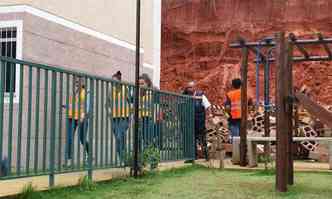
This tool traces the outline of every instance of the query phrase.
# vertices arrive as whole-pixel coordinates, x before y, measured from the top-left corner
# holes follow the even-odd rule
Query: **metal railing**
[[[134,133],[133,129],[134,85],[67,69],[28,62],[5,57],[0,57],[1,66],[0,71],[0,160],[1,166],[0,179],[23,177],[41,175],[50,175],[50,185],[54,183],[54,174],[87,170],[90,177],[95,169],[127,167],[132,158]],[[147,147],[154,147],[159,151],[162,161],[194,159],[194,100],[189,97],[153,89],[140,88],[139,119],[139,145],[141,156]]]

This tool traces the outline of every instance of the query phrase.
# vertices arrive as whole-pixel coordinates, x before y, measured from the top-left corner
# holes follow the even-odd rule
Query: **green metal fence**
[[[69,70],[58,67],[52,67],[4,57],[0,57],[1,66],[0,71],[0,154],[1,168],[0,179],[23,177],[41,175],[50,175],[50,185],[54,183],[54,174],[87,170],[90,176],[95,169],[127,167],[132,158],[134,133],[133,129],[134,85],[127,83],[119,82],[106,78]],[[161,161],[185,160],[194,158],[194,109],[193,98],[146,88],[140,88],[139,119],[139,141],[140,155],[148,147],[153,147],[158,150],[161,156]]]

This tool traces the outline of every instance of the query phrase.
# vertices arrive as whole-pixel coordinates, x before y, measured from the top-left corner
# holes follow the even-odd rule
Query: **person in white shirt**
[[[203,151],[205,156],[205,159],[208,160],[208,153],[206,137],[206,128],[205,123],[206,115],[211,105],[209,101],[202,91],[197,90],[195,84],[195,82],[189,82],[183,93],[184,95],[188,95],[192,96],[196,99],[195,102],[195,136],[196,146],[199,145],[203,147]],[[196,159],[198,159],[198,154],[196,149],[195,158]]]

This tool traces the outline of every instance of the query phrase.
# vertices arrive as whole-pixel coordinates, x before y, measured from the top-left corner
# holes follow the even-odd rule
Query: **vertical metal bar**
[[[52,85],[51,90],[52,94],[51,103],[51,121],[50,128],[51,126],[50,139],[50,148],[49,157],[50,155],[49,162],[49,168],[50,172],[49,179],[49,187],[53,187],[54,186],[55,160],[55,145],[56,139],[55,141],[56,125],[56,95],[57,79],[57,75],[55,71],[52,71]]]
[[[139,129],[139,122],[138,124],[139,118],[139,110],[138,112],[139,106],[139,82],[140,54],[140,19],[141,15],[140,14],[141,4],[141,0],[137,0],[136,13],[136,59],[135,78],[135,106],[134,123],[135,127],[134,152],[134,176],[137,177],[139,168],[138,161],[139,150],[138,141],[139,137],[138,133]]]
[[[110,103],[112,103],[111,98],[110,100],[109,86],[109,82],[106,81],[105,83],[106,83],[106,114],[106,145],[105,163],[105,165],[109,166],[109,150],[110,150],[109,146],[110,132],[109,128],[110,116],[110,112],[109,107],[110,109]]]
[[[122,87],[122,98],[121,96],[122,101],[122,105],[123,121],[124,119],[126,123],[127,121],[127,108],[126,110],[127,106],[126,107],[127,103],[127,99],[126,101],[127,97],[126,95],[127,93],[127,86],[123,84]],[[121,160],[125,160],[124,159],[127,152],[127,132],[125,132],[124,137],[124,144],[123,142],[124,146],[124,152],[123,150]],[[124,162],[122,161],[121,164],[122,168],[124,166]]]
[[[196,140],[195,135],[195,121],[194,123],[195,119],[195,99],[192,98],[191,101],[191,128],[192,126],[191,130],[192,144],[192,157],[196,157],[195,152],[196,154],[196,147],[197,149],[195,138]]]
[[[66,106],[65,104],[66,112],[66,137],[65,154],[66,152],[65,159],[65,165],[69,164],[68,163],[68,153],[70,145],[69,147],[68,143],[68,139],[67,141],[69,135],[67,134],[69,133],[68,130],[70,128],[69,125],[69,105],[70,101],[69,103],[70,89],[70,76],[67,72],[66,77]]]
[[[111,126],[110,141],[110,164],[113,165],[114,165],[114,138],[113,125],[115,125],[114,122],[113,117],[115,113],[114,110],[114,101],[115,97],[114,92],[114,82],[111,82],[110,91],[110,109],[111,110],[110,117]]]
[[[16,65],[13,63],[9,63],[10,69],[10,82],[9,89],[10,93],[9,98],[9,112],[8,131],[8,159],[9,173],[11,173],[12,159],[13,151],[13,107],[14,95],[15,73],[15,69]]]
[[[143,149],[142,153],[144,153],[144,149],[149,146],[148,137],[148,127],[149,117],[148,115],[150,110],[148,108],[148,94],[146,94],[147,90],[147,89],[144,88],[144,92],[145,92],[142,102],[142,108],[143,106],[142,111],[143,125],[143,138],[144,142],[143,145]]]
[[[170,132],[171,125],[172,121],[170,120],[172,120],[172,116],[170,115],[169,116],[167,119],[166,124],[167,143],[167,153],[166,158],[167,160],[171,160],[171,146],[172,146],[171,142],[172,138]],[[168,96],[166,95],[168,94],[164,94],[165,98],[166,96],[167,102],[166,101],[169,114],[171,114],[172,114],[171,105],[171,101],[170,101]]]
[[[28,112],[27,129],[27,137],[26,154],[26,173],[28,174],[30,171],[30,151],[31,133],[31,123],[32,105],[32,75],[33,69],[32,71],[32,66],[29,66],[29,73],[28,98]]]
[[[174,96],[175,100],[176,108],[176,119],[177,117],[176,122],[176,131],[174,132],[178,133],[175,136],[176,140],[175,138],[176,147],[176,160],[179,160],[180,154],[180,133],[179,124],[180,120],[179,103],[180,98],[178,96]]]
[[[270,91],[270,67],[269,59],[271,52],[272,54],[272,49],[271,48],[268,52],[267,57],[265,64],[264,71],[264,136],[269,138],[270,134]],[[268,159],[270,156],[270,143],[266,142],[264,145],[265,163],[266,170],[267,168],[267,163]]]
[[[84,127],[83,134],[83,138],[81,138],[83,141],[83,168],[85,171],[87,162],[86,161],[88,156],[89,146],[86,136],[87,136],[87,129],[86,125],[89,125],[89,120],[88,122],[90,115],[90,107],[88,103],[89,103],[90,97],[90,92],[88,88],[88,79],[85,77],[83,81],[84,81],[84,88],[85,90],[84,95],[85,93],[84,100],[84,118],[83,129]]]
[[[74,143],[75,138],[74,137],[76,129],[78,124],[79,119],[79,115],[77,119],[76,116],[76,112],[79,110],[76,110],[77,106],[76,105],[76,96],[77,94],[75,89],[76,85],[77,78],[74,74],[72,77],[72,90],[71,111],[71,118],[70,118],[72,122],[71,123],[71,136],[70,134],[72,141],[70,146],[69,146],[71,149],[71,153],[70,154],[72,159],[71,160],[71,170],[74,170],[75,165],[75,155],[74,151],[75,147],[75,141]]]
[[[46,159],[47,141],[48,121],[47,123],[48,117],[48,70],[45,70],[44,85],[44,127],[43,144],[43,162],[42,169],[44,173],[46,170]]]
[[[93,138],[93,132],[94,126],[93,128],[94,122],[94,79],[91,78],[90,81],[90,102],[89,107],[90,107],[89,128],[89,149],[88,154],[89,152],[88,159],[89,165],[88,172],[88,176],[90,180],[92,180],[93,166],[93,157],[92,159],[93,153],[93,143],[94,145]]]
[[[285,37],[284,33],[277,33],[276,36],[276,64],[277,68],[276,87],[276,95],[277,117],[277,141],[276,168],[277,172],[276,179],[276,185],[277,191],[282,192],[287,192],[287,166],[288,156],[287,151],[288,139],[288,132],[285,132],[286,121],[284,120],[287,116],[285,109],[285,96],[286,82],[285,76],[286,72],[285,53],[286,53],[285,48]]]
[[[246,166],[247,164],[247,159],[246,161],[247,153],[247,115],[248,109],[247,88],[248,58],[248,48],[243,46],[242,50],[242,54],[241,73],[241,78],[243,83],[241,89],[241,117],[240,138],[240,166]]]
[[[98,168],[98,157],[99,153],[98,149],[99,145],[99,136],[98,138],[99,130],[99,104],[100,106],[99,102],[100,104],[99,95],[99,80],[96,79],[96,116],[95,114],[96,118],[95,133],[95,167]]]
[[[117,119],[113,120],[115,126],[116,125],[118,128],[118,124],[115,124],[116,123],[118,123],[121,117],[120,103],[119,94],[119,84],[120,83],[116,82],[115,83],[114,91],[113,91],[115,96],[114,97],[114,102],[115,100],[114,106],[115,106],[113,110],[114,110],[114,114],[113,116]],[[120,146],[117,146],[121,143],[118,143],[118,138],[116,138],[115,147],[115,165],[118,166],[119,160],[119,154],[117,148]],[[121,98],[121,94],[120,92],[120,96]]]
[[[80,144],[81,134],[80,136],[83,122],[81,117],[82,111],[81,106],[83,102],[82,103],[81,95],[83,91],[82,88],[82,77],[77,77],[79,79],[77,80],[79,83],[78,91],[77,95],[78,99],[77,113],[78,111],[77,126],[77,159],[76,166],[77,170],[80,170],[80,166],[81,156],[80,158],[81,150],[81,142]],[[83,150],[84,152],[84,149]]]
[[[132,97],[133,91],[134,91],[132,86],[128,86],[128,95],[129,103],[128,101],[129,116],[128,114],[129,120],[129,124],[128,135],[129,139],[128,148],[128,153],[126,158],[128,158],[133,155],[133,139],[134,141],[133,136],[133,129],[131,123],[132,120],[130,119],[132,118],[131,111],[133,110],[132,107],[133,109],[132,103],[132,99],[133,95]],[[134,165],[129,165],[132,166]]]
[[[19,93],[19,106],[18,121],[18,125],[17,144],[17,153],[16,172],[18,176],[19,176],[21,172],[21,161],[22,143],[22,123],[23,105],[23,85],[24,77],[23,79],[24,73],[24,69],[22,64],[21,63],[20,68]]]
[[[35,174],[38,172],[38,168],[39,150],[39,131],[40,123],[39,125],[40,117],[39,119],[40,97],[40,68],[37,68],[36,77],[36,92],[35,117],[35,130],[34,155],[34,172]]]
[[[0,76],[0,160],[4,159],[3,158],[3,124],[4,106],[4,102],[5,84],[5,61],[1,60]],[[0,32],[1,34],[1,30]]]
[[[100,164],[103,168],[105,166],[104,163],[104,120],[105,122],[104,113],[104,104],[105,106],[104,101],[105,103],[104,98],[104,89],[105,91],[104,85],[104,81],[101,81],[101,108],[102,106],[101,111],[101,117],[100,122],[101,130],[100,128],[101,132],[100,130],[101,135],[100,152]]]
[[[63,74],[62,72],[58,75],[60,75],[59,90],[59,107],[58,124],[58,159],[58,170],[61,171],[62,159],[62,130],[63,112],[62,108],[63,100]]]

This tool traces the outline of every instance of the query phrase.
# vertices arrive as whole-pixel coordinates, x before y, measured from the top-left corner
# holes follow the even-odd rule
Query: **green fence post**
[[[100,106],[99,101],[99,80],[96,80],[96,112],[95,116],[96,120],[94,121],[96,121],[94,138],[95,140],[95,167],[98,168],[98,150],[99,152],[98,148],[99,144],[98,145],[99,139],[99,108]]]
[[[0,78],[0,160],[4,159],[3,158],[3,123],[4,105],[4,99],[5,75],[5,61],[1,59]]]
[[[28,96],[28,115],[27,126],[28,124],[27,131],[27,137],[26,154],[26,173],[29,174],[30,172],[30,148],[31,142],[30,144],[31,138],[31,123],[32,105],[32,76],[33,70],[32,66],[29,66],[29,75]]]
[[[37,174],[38,170],[39,148],[39,128],[40,126],[39,121],[40,101],[40,68],[37,68],[36,79],[36,93],[35,112],[35,131],[34,156],[34,173]]]
[[[23,66],[21,63],[20,68],[20,73],[19,93],[19,107],[18,120],[18,124],[17,143],[17,155],[16,172],[18,176],[19,176],[21,172],[21,160],[22,142],[22,122],[23,104],[23,74],[24,76],[23,70]]]
[[[64,73],[60,72],[59,89],[59,106],[58,125],[58,134],[59,132],[58,139],[58,171],[60,171],[62,170],[61,166],[62,162],[62,130],[63,112],[62,106],[63,102],[63,74]]]
[[[15,72],[14,67],[16,67],[16,65],[12,63],[9,63],[10,75],[9,92],[10,90],[9,99],[9,112],[8,131],[8,159],[9,175],[11,174],[12,170],[12,159],[13,139],[12,141],[13,135],[13,106],[14,94]]]
[[[100,163],[101,167],[104,167],[104,112],[105,108],[104,99],[104,81],[101,81],[101,111],[100,128],[101,126],[100,133],[101,133],[100,140],[101,140],[100,145]]]
[[[79,82],[78,85],[78,93],[76,93],[78,97],[78,102],[77,108],[78,116],[76,132],[77,138],[77,156],[76,170],[80,170],[80,146],[80,132],[82,127],[81,122],[81,102],[82,104],[81,96],[82,88],[81,82],[82,84],[82,79],[79,75],[78,78],[77,76],[78,80],[75,80]],[[73,137],[75,134],[73,130],[73,132]],[[74,156],[75,156],[74,152],[73,155]]]
[[[105,162],[108,167],[109,165],[109,137],[110,133],[109,128],[109,116],[110,112],[109,108],[110,108],[111,99],[109,99],[109,83],[107,80],[106,85],[106,106],[105,104],[106,110],[106,139],[105,137],[106,141],[106,152],[105,157],[106,155]]]
[[[43,164],[42,169],[44,173],[46,170],[46,165],[47,143],[47,133],[49,129],[48,128],[48,121],[47,123],[48,117],[48,70],[45,70],[44,72],[45,77],[44,78],[44,126],[43,143]]]
[[[91,181],[93,178],[93,157],[92,159],[93,151],[92,153],[93,147],[93,142],[94,118],[94,79],[90,78],[90,102],[89,106],[90,114],[89,118],[90,122],[89,127],[89,149],[88,154],[89,152],[88,159],[89,164],[88,171],[88,177]]]
[[[54,176],[55,170],[54,172],[55,166],[55,145],[56,139],[55,141],[56,123],[56,95],[57,79],[57,75],[55,71],[52,71],[52,86],[51,90],[52,94],[51,103],[51,123],[50,128],[51,126],[50,145],[50,150],[49,167],[50,171],[49,180],[49,187],[53,187],[54,185]]]

